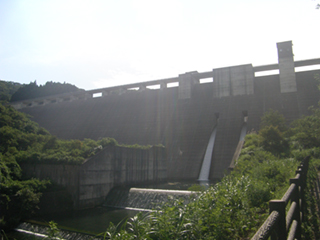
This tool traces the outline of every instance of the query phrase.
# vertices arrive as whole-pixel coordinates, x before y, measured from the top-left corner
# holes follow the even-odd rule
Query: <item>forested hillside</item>
[[[0,218],[0,227],[6,229],[13,227],[19,222],[21,218],[25,217],[32,213],[39,201],[41,195],[41,191],[45,188],[48,183],[47,181],[40,181],[35,179],[23,180],[21,169],[17,161],[17,156],[22,152],[29,149],[34,143],[42,141],[49,136],[47,131],[41,128],[35,123],[31,121],[24,115],[16,111],[10,107],[6,107],[0,104],[0,137],[1,141],[0,150],[0,185],[1,189],[0,202],[1,213]]]
[[[50,185],[50,181],[40,181],[36,179],[23,179],[23,174],[18,162],[30,161],[35,163],[44,162],[48,162],[76,164],[80,164],[87,158],[108,144],[117,144],[114,139],[103,139],[98,142],[90,140],[86,140],[83,142],[77,140],[71,141],[61,141],[49,134],[49,132],[38,126],[38,124],[30,120],[28,116],[17,111],[7,104],[13,94],[19,89],[23,88],[25,93],[27,93],[26,89],[35,88],[35,84],[26,85],[22,85],[18,83],[0,81],[0,98],[0,161],[0,229],[9,229],[15,227],[20,220],[25,217],[29,217],[36,208],[41,196],[41,192]],[[26,95],[32,96],[31,91]],[[61,84],[53,84],[57,87]],[[48,86],[53,85],[49,82]]]
[[[14,82],[9,82],[0,80],[0,101],[10,101],[12,94],[14,94],[21,86],[22,88],[22,84]]]
[[[80,91],[82,90],[73,85],[66,83],[64,83],[48,82],[44,85],[37,86],[36,80],[27,85],[24,85],[21,87],[12,95],[10,100],[11,102],[24,100],[29,99],[42,97],[71,92]]]
[[[80,89],[73,85],[67,83],[51,82],[53,81],[48,82],[44,85],[37,85],[36,81],[32,82],[28,84],[21,84],[16,82],[4,81],[0,80],[0,101],[5,101],[9,102],[19,101],[36,98],[49,96],[53,95],[66,93],[78,91],[85,91]]]
[[[18,163],[27,162],[37,164],[53,163],[54,164],[81,164],[90,157],[107,146],[119,145],[115,139],[109,138],[105,138],[95,141],[90,139],[78,140],[61,140],[51,134],[46,130],[31,120],[27,115],[16,110],[7,103],[10,98],[10,94],[20,85],[15,83],[5,82],[0,82],[4,87],[1,92],[4,97],[0,103],[0,203],[0,229],[9,229],[14,228],[19,221],[25,217],[29,217],[36,208],[41,196],[41,192],[50,185],[50,181],[40,181],[36,179],[23,179],[23,173]],[[146,148],[151,146],[142,146],[135,145],[127,147]]]
[[[48,181],[40,181],[36,179],[23,179],[23,174],[19,165],[22,162],[42,163],[67,164],[81,164],[88,158],[108,145],[115,145],[118,143],[113,139],[106,138],[96,141],[85,139],[84,141],[74,140],[67,141],[58,139],[54,136],[50,135],[48,131],[38,126],[38,124],[32,121],[24,114],[15,110],[14,108],[8,105],[5,106],[0,103],[0,137],[1,141],[0,148],[0,210],[0,228],[12,228],[18,223],[20,219],[31,214],[37,205],[41,195],[41,191],[44,190],[49,183]]]

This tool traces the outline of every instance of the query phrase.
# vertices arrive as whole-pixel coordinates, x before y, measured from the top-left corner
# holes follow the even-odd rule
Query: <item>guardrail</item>
[[[309,166],[309,157],[306,157],[298,167],[295,178],[290,179],[290,185],[286,192],[283,196],[281,200],[273,200],[269,201],[269,216],[253,237],[252,236],[251,240],[266,240],[271,236],[271,240],[296,239],[301,239],[301,224],[304,220],[305,197],[304,190],[305,192],[307,174]],[[290,207],[287,213],[286,212],[287,203],[291,203]]]

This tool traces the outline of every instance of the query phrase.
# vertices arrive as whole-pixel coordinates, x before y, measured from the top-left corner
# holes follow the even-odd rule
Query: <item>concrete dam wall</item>
[[[213,151],[209,179],[222,178],[229,166],[238,144],[241,131],[245,117],[247,117],[247,127],[249,131],[253,129],[258,130],[262,115],[270,109],[278,110],[289,122],[302,116],[310,114],[308,107],[318,103],[320,96],[314,76],[319,70],[300,72],[294,71],[298,67],[320,64],[320,59],[316,59],[294,62],[291,41],[277,44],[279,60],[277,64],[255,67],[250,64],[216,69],[205,73],[191,72],[179,75],[178,77],[116,87],[93,90],[75,94],[69,94],[15,103],[12,104],[21,111],[33,116],[33,120],[56,136],[66,139],[75,139],[111,137],[124,144],[162,144],[166,147],[167,165],[167,179],[198,179],[201,166],[208,142],[213,129],[217,124],[215,144]],[[279,69],[279,74],[258,77],[258,72]],[[159,85],[159,89],[151,89],[147,86]],[[202,83],[202,79],[213,79],[207,83]],[[170,87],[171,83],[176,83],[177,87]]]
[[[163,181],[167,179],[167,172],[166,153],[164,147],[153,147],[147,150],[121,147],[107,147],[81,165],[30,164],[20,164],[26,177],[35,177],[41,179],[50,179],[55,183],[65,187],[71,195],[75,209],[80,209],[92,207],[102,204],[110,190],[115,186],[128,185],[144,182],[152,182]]]

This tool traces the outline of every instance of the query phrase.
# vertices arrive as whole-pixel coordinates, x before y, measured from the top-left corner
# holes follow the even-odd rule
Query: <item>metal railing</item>
[[[290,185],[286,192],[280,200],[273,200],[269,201],[269,215],[263,224],[256,233],[250,240],[266,240],[271,236],[271,240],[296,239],[301,239],[301,224],[304,220],[305,197],[304,190],[305,192],[307,174],[309,166],[309,156],[302,161],[296,172],[296,176],[290,180]],[[286,213],[286,208],[289,202],[290,204],[289,210]]]

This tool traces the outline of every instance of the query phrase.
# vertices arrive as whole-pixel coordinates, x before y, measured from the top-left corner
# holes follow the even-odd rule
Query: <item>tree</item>
[[[50,181],[41,181],[36,179],[22,180],[21,177],[21,169],[19,165],[16,161],[13,155],[8,152],[5,154],[0,154],[0,211],[0,228],[7,230],[14,228],[19,222],[22,218],[29,217],[34,211],[37,207],[41,196],[41,191],[46,188]]]
[[[267,151],[268,151],[277,156],[288,153],[289,149],[289,145],[288,141],[284,138],[283,134],[277,127],[270,125],[271,126],[267,126],[260,130],[259,134],[262,136],[262,141],[261,143],[263,148]]]
[[[22,85],[19,83],[3,81],[0,81],[0,101],[10,101],[11,95],[19,89]]]
[[[269,109],[263,116],[261,119],[260,129],[261,127],[261,129],[265,127],[273,126],[278,128],[279,131],[283,132],[287,130],[288,128],[286,121],[283,115],[279,113],[279,112],[272,109]]]
[[[318,108],[312,108],[313,114],[309,116],[307,116],[301,119],[297,120],[293,123],[293,130],[295,134],[292,138],[297,141],[301,147],[302,148],[308,148],[319,147],[320,145],[320,109]]]
[[[36,98],[59,94],[67,93],[71,92],[80,91],[80,89],[73,85],[67,83],[61,84],[62,83],[48,82],[42,86],[38,86],[36,82],[37,81],[34,81],[27,85],[25,85],[18,89],[12,96],[10,102],[17,101],[21,101],[23,100]]]

